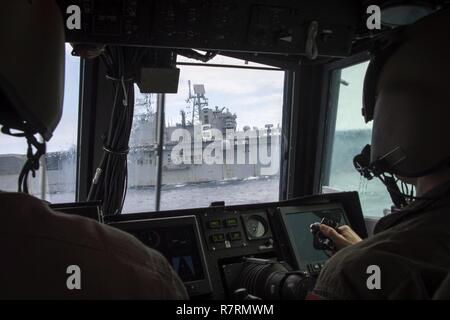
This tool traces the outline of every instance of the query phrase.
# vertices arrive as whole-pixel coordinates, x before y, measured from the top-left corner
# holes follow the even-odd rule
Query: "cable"
[[[124,47],[107,47],[101,56],[101,59],[106,69],[106,78],[112,82],[114,92],[112,110],[107,133],[103,137],[103,153],[96,170],[88,196],[88,201],[100,200],[103,204],[103,210],[106,215],[115,215],[121,213],[124,204],[127,188],[128,179],[127,164],[127,157],[129,150],[128,145],[131,133],[134,111],[134,81],[133,76],[136,68],[146,52],[144,48]]]
[[[36,139],[34,135],[26,132],[21,132],[15,133],[11,132],[10,128],[4,126],[0,129],[2,133],[15,137],[25,137],[27,141],[28,146],[27,151],[27,159],[24,164],[19,175],[18,182],[18,192],[23,193],[29,194],[28,183],[28,176],[31,171],[33,179],[36,175],[36,171],[40,168],[40,158],[45,154],[46,150],[46,145],[45,141],[41,143]],[[33,146],[37,150],[33,154]]]
[[[200,61],[205,63],[214,58],[217,54],[217,52],[212,51],[208,51],[204,54],[202,54],[194,50],[190,49],[179,49],[175,51],[178,54],[188,58]]]
[[[33,179],[36,175],[35,172],[39,169],[40,165],[39,161],[41,157],[45,154],[46,150],[46,146],[45,142],[42,143],[38,142],[36,138],[32,135],[26,135],[27,142],[28,146],[27,153],[27,159],[19,175],[18,182],[18,192],[23,192],[27,194],[29,193],[28,186],[28,176],[31,171]],[[33,154],[33,146],[37,150]]]
[[[430,201],[434,202],[448,196],[445,192],[443,195],[433,197],[415,196],[415,190],[413,186],[409,187],[407,183],[401,181],[399,189],[398,182],[400,181],[395,175],[391,174],[388,175],[386,167],[382,159],[377,160],[373,162],[370,161],[370,145],[366,145],[360,153],[354,157],[353,162],[355,168],[362,176],[368,180],[370,180],[376,177],[384,184],[388,191],[395,206],[399,209],[403,208],[410,204],[413,200]]]

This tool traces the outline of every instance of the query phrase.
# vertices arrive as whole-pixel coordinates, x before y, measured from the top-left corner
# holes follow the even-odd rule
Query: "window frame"
[[[281,68],[273,67],[249,66],[244,66],[228,64],[213,64],[199,63],[177,62],[176,66],[188,66],[201,67],[224,68],[228,68],[254,70],[260,70],[276,72],[283,72],[286,74],[286,70]],[[160,164],[156,169],[157,182],[155,186],[156,190],[155,191],[155,211],[160,211],[161,206],[161,197],[163,177],[162,170],[163,170]],[[163,114],[165,114],[166,107],[166,103],[165,94],[162,94],[162,103],[160,107]],[[284,117],[285,112],[284,107],[285,109],[284,96],[283,98],[282,113],[282,117]],[[283,86],[283,96],[286,91],[286,75],[285,79]],[[165,116],[161,117],[157,117],[157,121],[161,121],[165,122]],[[281,185],[282,181],[281,180],[281,164],[280,167],[280,179],[279,184]],[[280,151],[283,150],[283,139],[281,142]],[[162,127],[161,123],[157,122],[157,127]],[[279,191],[279,201],[281,197],[281,193]],[[164,138],[162,138],[162,143],[164,146]],[[280,161],[282,161],[282,157],[280,155]],[[284,130],[282,126],[282,132]],[[283,119],[281,121],[283,124]]]
[[[340,87],[341,83],[340,70],[357,65],[362,63],[369,62],[371,57],[368,51],[365,51],[339,61],[336,61],[326,66],[330,76],[329,89],[330,94],[329,94],[327,103],[326,120],[325,133],[322,145],[322,158],[320,164],[320,175],[316,192],[321,194],[321,188],[329,182],[330,177],[331,163],[335,132],[338,108]],[[364,218],[370,235],[373,230],[374,226],[381,217],[381,216],[364,215]]]
[[[89,190],[96,167],[103,150],[102,142],[100,138],[103,133],[107,131],[109,121],[108,117],[98,116],[99,115],[109,114],[111,102],[109,100],[109,90],[112,90],[110,81],[106,80],[105,75],[106,71],[98,59],[88,60],[81,58],[79,112],[78,147],[76,201],[86,201]],[[285,121],[286,109],[291,108],[291,100],[286,98],[286,94],[292,86],[292,82],[286,81],[289,70],[283,67],[276,67],[246,66],[222,64],[189,63],[185,62],[178,62],[177,65],[183,65],[204,67],[245,69],[283,72],[285,75],[283,95],[282,116],[282,132],[283,136],[289,136],[288,128],[284,127]],[[281,172],[282,168],[285,164],[285,160],[281,155],[280,160],[280,189],[279,198],[283,199],[281,191],[284,181]],[[280,150],[284,150],[286,142],[282,138]],[[150,207],[148,211],[152,211],[155,209]],[[165,102],[162,110],[165,111]],[[245,59],[233,57],[244,61]],[[101,90],[102,94],[98,94]]]
[[[222,68],[226,67],[244,69],[255,69],[275,71],[281,71],[285,73],[282,113],[282,133],[280,167],[279,200],[285,200],[311,194],[319,193],[325,177],[329,174],[338,100],[339,96],[336,92],[340,84],[336,79],[336,70],[348,67],[370,60],[369,52],[365,51],[339,60],[335,60],[327,64],[272,67],[243,66],[181,62],[176,65],[190,65]],[[105,97],[111,85],[104,77],[105,71],[102,65],[96,59],[92,60],[81,59],[79,113],[77,181],[77,201],[85,201],[88,193],[95,170],[95,166],[102,152],[102,145],[100,137],[107,129],[108,121],[107,117],[97,117],[97,114],[108,114],[110,103]],[[317,145],[313,155],[305,155],[306,151],[311,154],[310,145]],[[319,88],[320,91],[311,92],[312,88]],[[99,91],[104,93],[98,96]]]
[[[329,81],[329,74],[326,63],[317,63],[305,61],[296,68],[292,69],[289,75],[292,79],[292,88],[287,97],[288,103],[286,104],[289,108],[285,110],[286,120],[288,122],[287,145],[283,153],[286,164],[282,181],[286,184],[281,199],[284,200],[316,194],[319,189],[322,157],[322,146],[325,134]]]
[[[89,60],[80,58],[80,78],[79,89],[78,122],[77,157],[76,188],[76,202],[81,202],[86,201],[93,176],[94,168],[93,157],[94,159],[94,149],[98,147],[95,139],[97,120],[97,103],[96,105],[99,74],[98,62],[97,59]]]
[[[322,155],[320,163],[320,174],[315,192],[321,193],[321,189],[325,182],[329,182],[330,176],[332,152],[337,117],[339,97],[341,82],[341,70],[361,63],[368,62],[370,59],[370,55],[368,51],[365,51],[334,62],[326,65],[326,72],[328,73],[329,77],[328,91],[324,123],[325,123],[323,139],[321,145],[322,147],[320,151]]]

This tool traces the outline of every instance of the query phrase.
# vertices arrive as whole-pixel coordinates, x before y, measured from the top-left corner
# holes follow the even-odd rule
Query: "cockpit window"
[[[47,154],[41,158],[41,167],[36,173],[36,178],[29,178],[30,193],[38,197],[54,203],[71,202],[75,201],[77,157],[77,148],[79,93],[79,81],[80,59],[71,55],[71,46],[66,44],[65,92],[63,114],[60,122],[51,139],[47,144]],[[17,191],[18,184],[17,179],[26,157],[27,145],[25,139],[0,134],[0,191]]]
[[[212,202],[223,201],[228,205],[237,204],[279,201],[280,145],[284,82],[284,72],[277,69],[267,70],[265,65],[247,64],[242,60],[218,56],[208,63],[221,66],[208,66],[186,58],[179,58],[180,80],[177,94],[165,94],[165,121],[160,210],[166,210],[209,206]],[[128,189],[123,213],[153,210],[155,206],[156,164],[156,143],[157,99],[156,95],[142,95],[136,87],[136,105],[128,161]]]
[[[391,209],[391,201],[385,186],[379,180],[375,179],[368,181],[359,174],[355,169],[353,165],[353,157],[361,152],[362,148],[371,142],[372,123],[366,124],[361,114],[363,85],[365,73],[368,66],[368,62],[364,62],[356,65],[335,71],[335,75],[339,84],[339,91],[337,99],[334,104],[337,109],[335,119],[330,119],[331,121],[335,120],[335,124],[334,128],[330,128],[331,133],[329,143],[331,143],[330,158],[325,173],[328,168],[328,174],[324,174],[322,180],[322,192],[345,191],[358,191],[363,209],[363,213],[367,216],[382,216],[385,209]]]

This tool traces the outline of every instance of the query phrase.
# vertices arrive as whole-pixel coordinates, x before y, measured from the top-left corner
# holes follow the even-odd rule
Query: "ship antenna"
[[[188,101],[193,98],[191,91],[191,81],[189,80],[188,79],[189,93]]]
[[[192,102],[192,125],[203,122],[202,121],[201,116],[204,107],[208,106],[208,100],[205,96],[205,88],[203,84],[194,84],[193,88],[194,90],[194,95],[192,95],[191,88],[191,82],[192,81],[188,80],[189,90],[189,96],[186,102]]]

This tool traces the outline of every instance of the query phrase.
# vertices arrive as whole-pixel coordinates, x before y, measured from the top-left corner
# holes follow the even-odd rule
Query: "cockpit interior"
[[[160,253],[182,282],[190,300],[303,300],[309,298],[322,271],[338,249],[320,226],[325,225],[335,232],[348,225],[359,240],[373,237],[375,226],[379,220],[407,206],[414,199],[412,187],[390,175],[379,174],[383,164],[402,161],[403,154],[397,149],[369,164],[365,149],[378,133],[367,119],[379,119],[379,111],[366,108],[378,98],[376,86],[365,74],[370,70],[383,67],[378,51],[392,44],[396,35],[447,9],[449,1],[280,0],[57,0],[64,29],[64,99],[58,127],[27,142],[12,135],[0,135],[0,189],[4,192],[25,192],[43,201],[52,211],[91,221],[128,234],[142,245]]]

